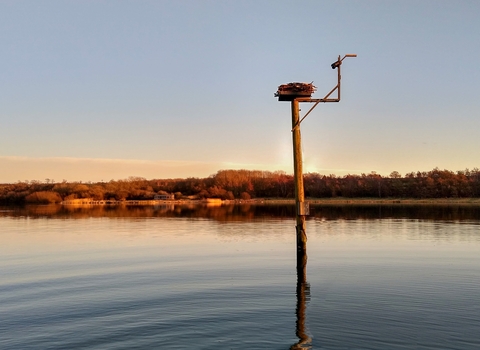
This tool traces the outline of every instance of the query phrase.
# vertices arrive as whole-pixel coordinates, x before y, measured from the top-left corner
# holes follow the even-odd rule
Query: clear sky
[[[250,0],[94,1],[44,1],[0,0],[0,182],[15,182],[19,180],[96,181],[139,176],[147,178],[206,177],[222,169],[282,170],[293,173],[290,104],[273,98],[278,85],[291,82],[314,82],[318,89],[314,97],[321,98],[336,84],[336,72],[329,67],[339,54],[356,53],[359,57],[346,59],[342,67],[342,101],[319,105],[301,125],[305,172],[340,175],[376,172],[386,176],[393,172],[429,171],[435,167],[456,171],[480,166],[480,1],[408,0],[321,1]],[[310,104],[302,104],[302,116]]]

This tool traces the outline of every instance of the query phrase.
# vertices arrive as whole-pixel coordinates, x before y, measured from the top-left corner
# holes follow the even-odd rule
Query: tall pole
[[[306,271],[307,261],[306,246],[307,238],[306,233],[305,216],[309,214],[309,209],[305,202],[303,178],[303,170],[301,146],[300,124],[320,102],[340,102],[340,82],[341,78],[340,67],[344,58],[349,57],[356,57],[356,54],[347,54],[342,59],[340,55],[335,63],[331,65],[332,69],[338,68],[338,84],[322,99],[313,99],[309,96],[316,90],[312,83],[292,83],[280,85],[274,96],[279,98],[279,101],[291,101],[292,119],[293,155],[294,161],[294,175],[296,206],[296,237],[297,259],[297,320],[296,335],[300,340],[289,348],[292,350],[301,349],[311,349],[311,339],[307,334],[305,325],[306,317],[306,302],[310,292],[310,288],[306,278]],[[299,102],[306,102],[315,103],[300,121],[299,116]],[[331,94],[337,91],[337,98],[330,98]]]
[[[306,271],[307,259],[306,248],[307,236],[306,236],[304,190],[303,177],[303,167],[301,145],[301,138],[299,118],[299,102],[296,98],[291,101],[292,113],[292,129],[293,147],[294,169],[295,196],[296,200],[296,233],[297,285],[297,307],[296,312],[297,316],[296,329],[296,335],[300,340],[290,348],[291,350],[300,349],[310,349],[311,339],[307,334],[305,325],[306,315],[306,294],[309,289],[306,279]]]
[[[297,253],[297,264],[305,260],[307,236],[306,237],[305,214],[304,189],[303,180],[303,171],[301,145],[301,137],[299,121],[299,102],[297,99],[293,99],[291,103],[292,109],[292,128],[293,146],[294,168],[295,195],[296,201],[296,231]]]

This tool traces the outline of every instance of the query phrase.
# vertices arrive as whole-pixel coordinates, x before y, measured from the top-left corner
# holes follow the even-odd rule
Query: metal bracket
[[[295,99],[299,102],[306,102],[315,103],[305,115],[303,118],[301,118],[291,131],[293,132],[296,128],[300,126],[300,124],[310,113],[319,103],[324,102],[322,103],[331,102],[339,102],[341,96],[340,92],[341,84],[341,65],[343,60],[347,57],[357,57],[357,54],[346,54],[342,59],[339,54],[337,61],[331,65],[332,69],[337,69],[337,84],[323,99],[301,98]],[[337,98],[329,98],[333,92],[337,91]]]

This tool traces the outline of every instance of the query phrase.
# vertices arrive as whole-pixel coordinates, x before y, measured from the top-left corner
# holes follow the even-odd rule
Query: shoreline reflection
[[[232,222],[266,218],[273,219],[284,219],[289,220],[295,218],[295,204],[227,204],[219,206],[213,206],[194,204],[166,204],[164,205],[137,205],[96,205],[74,206],[50,205],[30,205],[17,207],[9,206],[0,206],[0,217],[31,218],[40,218],[79,219],[97,217],[146,218],[150,217],[183,218],[203,218],[210,219],[220,222]],[[371,220],[392,218],[397,219],[410,219],[458,222],[477,222],[480,215],[480,206],[444,205],[310,205],[311,212],[306,222],[313,220],[353,220],[360,219]]]

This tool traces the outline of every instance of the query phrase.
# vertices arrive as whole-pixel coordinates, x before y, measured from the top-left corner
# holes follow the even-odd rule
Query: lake
[[[312,206],[307,222],[307,260],[306,276],[297,276],[296,262],[294,206],[285,205],[163,206],[83,207],[39,206],[0,209],[0,349],[378,349],[480,349],[480,208],[469,206]]]

